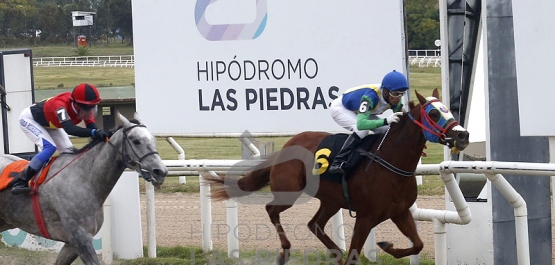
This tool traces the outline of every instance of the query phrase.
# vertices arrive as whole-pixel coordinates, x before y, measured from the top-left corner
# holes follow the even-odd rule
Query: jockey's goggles
[[[89,111],[95,108],[97,106],[95,105],[89,105],[77,103],[77,104],[79,107],[81,109],[85,111]]]
[[[389,91],[389,95],[392,97],[398,98],[404,96],[405,94],[405,92],[403,91]]]

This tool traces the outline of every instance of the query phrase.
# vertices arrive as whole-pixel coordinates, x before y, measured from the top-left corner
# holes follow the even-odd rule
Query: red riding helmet
[[[98,105],[101,99],[98,91],[96,87],[90,84],[87,84],[83,83],[78,85],[73,89],[71,96],[73,101],[74,101],[78,104],[83,106],[92,107]]]

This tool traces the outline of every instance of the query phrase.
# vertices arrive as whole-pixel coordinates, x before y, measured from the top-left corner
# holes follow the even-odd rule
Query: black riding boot
[[[352,152],[361,141],[360,137],[356,133],[352,133],[346,140],[344,144],[341,149],[336,156],[329,169],[329,173],[335,174],[339,173],[344,174],[349,165],[347,165],[347,161],[350,156]]]
[[[11,190],[12,194],[17,195],[26,193],[28,194],[31,190],[31,189],[28,185],[29,180],[38,172],[29,166],[27,166],[23,171],[19,173],[19,174],[15,180]]]

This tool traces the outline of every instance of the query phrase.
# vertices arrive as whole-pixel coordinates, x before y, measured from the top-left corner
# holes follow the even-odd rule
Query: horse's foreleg
[[[56,260],[55,265],[68,265],[72,263],[78,256],[77,252],[75,250],[72,246],[68,244],[64,244],[58,255]]]
[[[378,244],[383,250],[391,255],[396,258],[401,258],[406,256],[413,255],[420,253],[423,247],[423,243],[421,239],[418,234],[416,226],[413,219],[412,215],[408,209],[400,215],[390,218],[396,225],[403,234],[410,239],[414,246],[404,249],[399,249],[393,248],[393,244],[389,242],[379,242]]]
[[[93,236],[88,233],[85,229],[80,227],[77,227],[73,229],[68,229],[70,234],[69,241],[66,245],[70,244],[79,257],[85,265],[100,265],[97,255],[92,244]]]
[[[342,256],[343,251],[340,249],[324,231],[326,223],[328,222],[331,217],[339,211],[340,207],[336,207],[331,205],[328,205],[323,202],[321,202],[320,206],[317,212],[311,220],[309,221],[308,226],[309,229],[329,250],[337,263],[340,263]],[[337,231],[332,231],[332,233],[337,233]]]
[[[378,224],[370,218],[366,217],[357,217],[354,227],[353,232],[351,243],[349,248],[349,252],[347,258],[346,265],[356,264],[360,257],[361,251],[372,228],[373,228]]]

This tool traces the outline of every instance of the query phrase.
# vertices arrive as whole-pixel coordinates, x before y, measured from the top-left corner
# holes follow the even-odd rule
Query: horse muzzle
[[[450,148],[454,148],[459,151],[461,151],[465,149],[469,144],[469,135],[468,131],[461,126],[457,125],[452,128],[447,133],[446,137],[442,139],[440,139],[440,143],[444,144]]]
[[[150,182],[154,187],[158,188],[163,184],[168,173],[168,171],[166,167],[158,169],[152,169],[154,170],[150,171],[143,169],[140,171],[140,175],[146,180],[144,181]]]

